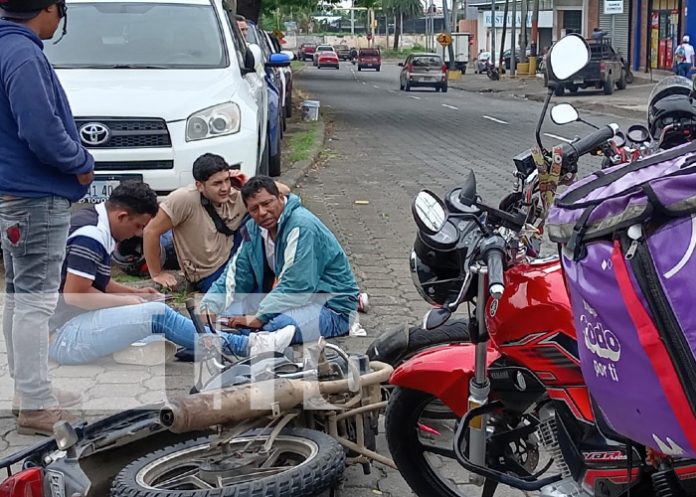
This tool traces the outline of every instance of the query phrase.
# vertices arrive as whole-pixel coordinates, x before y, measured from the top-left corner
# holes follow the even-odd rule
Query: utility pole
[[[510,76],[515,78],[516,72],[516,21],[517,7],[516,9],[517,0],[512,0],[513,5],[512,10],[512,30],[511,34],[512,42],[511,47],[510,70]],[[525,0],[522,0],[524,4]]]
[[[496,56],[495,58],[496,25],[495,0],[491,0],[491,32],[490,36],[491,42],[491,56],[494,66],[495,62]]]
[[[521,61],[526,61],[527,36],[528,0],[522,0],[521,5],[521,20],[520,27],[521,31],[520,50],[520,57]]]
[[[533,0],[533,9],[531,27],[531,36],[530,51],[531,55],[530,60],[529,74],[533,75],[536,74],[537,60],[537,56],[539,52],[538,20],[539,16],[539,0]]]
[[[451,25],[449,15],[449,11],[447,3],[448,0],[443,0],[444,27],[444,32],[449,32]],[[449,62],[446,66],[450,69],[452,69],[454,62],[454,48],[452,43],[450,43],[447,48],[449,57]]]
[[[503,17],[503,27],[501,39],[501,47],[499,59],[499,67],[501,67],[504,62],[503,57],[504,47],[506,42],[507,32],[507,20],[509,5],[510,0],[506,0],[505,3]],[[514,1],[516,0],[511,0]]]
[[[355,17],[354,12],[355,14],[354,5],[354,1],[352,1],[351,4],[351,35],[355,35]]]

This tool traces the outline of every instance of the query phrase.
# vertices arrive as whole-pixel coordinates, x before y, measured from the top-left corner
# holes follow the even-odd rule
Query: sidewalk
[[[652,83],[648,74],[640,73],[634,75],[634,83],[630,85],[624,90],[617,90],[611,95],[604,95],[601,90],[589,89],[580,90],[577,95],[570,95],[567,91],[563,97],[553,97],[557,103],[561,101],[571,103],[579,109],[643,120],[646,119],[648,97],[654,85],[671,74],[664,72],[654,72]],[[468,73],[462,76],[459,81],[449,81],[450,88],[477,93],[493,93],[505,98],[527,99],[537,101],[544,101],[548,90],[543,85],[543,78],[540,74],[535,77],[527,76],[513,78],[503,75],[499,81],[492,81],[485,75]]]

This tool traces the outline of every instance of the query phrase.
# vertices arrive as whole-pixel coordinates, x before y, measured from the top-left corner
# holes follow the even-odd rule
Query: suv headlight
[[[241,113],[238,105],[232,102],[214,106],[197,112],[193,114],[187,119],[186,128],[186,141],[194,141],[237,133],[240,129],[241,125]]]

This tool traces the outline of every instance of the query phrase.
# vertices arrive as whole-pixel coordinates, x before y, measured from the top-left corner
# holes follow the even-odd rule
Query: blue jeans
[[[331,338],[345,335],[349,332],[350,322],[349,317],[336,312],[324,305],[314,303],[310,303],[301,307],[289,310],[276,316],[263,325],[261,331],[276,331],[289,325],[294,325],[296,329],[292,344],[299,344],[316,341],[320,337]],[[242,302],[233,304],[221,315],[226,316],[233,316],[255,314],[258,303],[266,295],[258,294],[248,295]]]
[[[196,344],[197,334],[192,321],[161,302],[152,302],[143,304],[110,308],[86,312],[73,318],[57,330],[50,346],[49,356],[58,363],[72,365],[89,363],[124,349],[131,344],[154,334],[164,334],[165,338],[183,347],[194,350]],[[242,356],[246,355],[247,341],[246,337],[225,333],[220,333],[223,344],[227,347],[227,351]]]
[[[52,196],[40,198],[27,198],[12,200],[0,200],[0,232],[6,276],[6,296],[3,314],[3,331],[7,345],[9,370],[15,381],[15,389],[22,397],[23,405],[30,409],[39,409],[55,403],[48,374],[49,320],[55,310],[60,282],[61,268],[65,254],[70,218],[70,202],[64,198]]]
[[[679,63],[676,68],[677,70],[677,75],[688,77],[688,74],[691,69],[691,64],[687,62],[685,63]]]

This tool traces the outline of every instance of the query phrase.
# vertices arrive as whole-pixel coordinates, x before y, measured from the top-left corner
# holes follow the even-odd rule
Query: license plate
[[[574,79],[573,84],[578,85],[582,84],[583,82],[583,80],[579,79],[581,80],[575,80]]]
[[[426,77],[421,77],[421,80],[424,81],[433,81],[434,79],[433,77],[425,76]]]
[[[120,185],[121,181],[119,180],[101,180],[97,178],[89,185],[87,194],[80,201],[80,203],[84,203],[95,204],[103,202],[108,199],[115,188]]]

